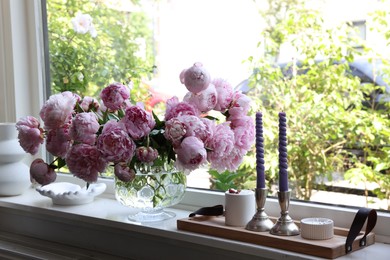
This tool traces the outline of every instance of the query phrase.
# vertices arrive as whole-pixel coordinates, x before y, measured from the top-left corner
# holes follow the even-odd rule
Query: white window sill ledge
[[[71,253],[75,255],[88,255],[89,259],[111,259],[122,257],[129,259],[165,259],[169,257],[173,259],[199,259],[203,257],[219,259],[321,259],[306,255],[213,237],[177,230],[175,219],[186,218],[193,208],[182,205],[168,209],[176,213],[176,218],[167,221],[145,225],[140,225],[129,222],[126,217],[134,210],[121,205],[115,200],[106,195],[97,197],[93,203],[76,206],[59,206],[53,205],[50,199],[41,195],[33,189],[29,189],[23,195],[11,197],[0,197],[0,256],[10,248],[19,254],[26,254],[31,256],[39,252],[47,256],[36,259],[49,259],[54,253],[56,259],[70,259],[64,257]],[[337,259],[387,259],[387,255],[390,250],[390,245],[378,242],[373,245]]]

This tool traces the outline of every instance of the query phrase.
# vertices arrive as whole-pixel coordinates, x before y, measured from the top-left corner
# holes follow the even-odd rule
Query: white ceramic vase
[[[29,167],[25,164],[22,161],[26,154],[19,144],[17,137],[17,131],[14,123],[0,123],[0,196],[12,196],[19,195],[26,191],[30,185]]]

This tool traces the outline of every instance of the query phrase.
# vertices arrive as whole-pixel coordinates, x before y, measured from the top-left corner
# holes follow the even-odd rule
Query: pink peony
[[[175,147],[179,144],[180,144],[182,138],[185,136],[186,132],[186,128],[185,124],[175,117],[165,122],[165,130],[164,135],[166,139],[172,142],[174,147]]]
[[[129,99],[125,100],[125,101],[123,105],[123,109],[125,110],[130,107],[133,106],[133,105]],[[139,106],[138,103],[140,102],[137,102],[138,107]]]
[[[45,103],[42,108],[40,112],[40,116],[45,124],[45,128],[50,130],[51,129],[55,129],[60,127],[67,123],[72,115],[75,106],[77,101],[77,97],[70,92],[66,91],[58,94],[52,95]]]
[[[168,112],[176,106],[180,101],[179,101],[178,97],[174,96],[170,98],[166,101],[166,112]]]
[[[195,107],[201,112],[204,113],[209,111],[213,109],[217,103],[217,93],[215,88],[213,84],[209,84],[209,86],[204,90],[196,94],[189,92],[184,96],[183,101],[184,101],[191,104]]]
[[[44,132],[42,128],[40,128],[39,120],[32,116],[28,116],[19,120],[16,124],[16,129],[19,131],[18,136],[19,142],[22,148],[27,152],[33,155],[34,155],[38,152],[40,144],[44,142],[43,132]]]
[[[125,114],[125,115],[121,120],[121,121],[125,126],[127,130],[127,131],[134,140],[138,140],[142,138],[143,137],[148,135],[155,125],[155,123],[154,119],[151,114],[147,112],[143,109],[138,106],[132,106],[128,108],[127,107]]]
[[[35,159],[32,163],[30,167],[30,175],[31,179],[36,181],[37,182],[42,185],[46,185],[55,181],[56,177],[56,172],[55,174],[54,168],[51,167],[41,159]]]
[[[202,63],[197,62],[191,67],[182,71],[180,75],[180,79],[181,83],[183,83],[189,91],[195,94],[196,94],[206,89],[209,85],[211,80],[209,72],[203,67]]]
[[[217,102],[215,108],[214,106],[214,110],[218,111],[222,111],[222,112],[229,108],[230,105],[233,99],[233,88],[230,83],[223,79],[218,78],[213,80],[212,83],[215,86],[217,94]]]
[[[96,139],[96,134],[98,131],[100,126],[97,120],[97,116],[92,112],[81,112],[83,113],[76,114],[76,115],[73,119],[70,131],[70,135],[72,139],[78,142],[84,143],[92,145],[95,143]]]
[[[127,164],[123,163],[119,163],[115,165],[114,169],[114,173],[116,177],[120,180],[124,182],[129,182],[133,180],[136,176],[136,174],[134,170],[129,168],[129,167]]]
[[[254,121],[252,117],[248,116],[242,116],[238,117],[237,115],[233,114],[232,116],[231,114],[227,120],[230,121],[230,126],[233,130],[234,129],[238,127],[247,127],[251,128],[252,126],[254,129]]]
[[[46,139],[46,147],[47,151],[51,153],[52,155],[63,158],[65,157],[67,152],[70,147],[71,143],[70,132],[70,125],[65,125],[60,128],[55,129],[51,130],[48,131]]]
[[[97,115],[101,117],[103,116],[103,114],[108,112],[108,108],[104,105],[103,101],[100,101],[99,103],[99,107],[97,111]]]
[[[192,105],[186,102],[179,102],[177,97],[171,97],[173,98],[167,100],[166,106],[165,121],[167,121],[175,117],[183,115],[198,115],[199,113],[196,108]]]
[[[206,142],[207,147],[211,150],[208,155],[208,158],[212,165],[219,161],[224,157],[225,157],[231,153],[233,149],[235,144],[234,141],[234,133],[230,128],[228,123],[224,123],[216,126],[214,130],[213,138],[207,143]]]
[[[255,128],[253,119],[249,116],[244,116],[239,119],[233,120],[231,123],[231,127],[233,130],[235,137],[235,146],[239,149],[241,149],[243,153],[244,153],[250,149],[254,142],[255,138]]]
[[[108,86],[102,90],[100,96],[103,101],[104,105],[109,109],[113,111],[118,110],[122,108],[124,108],[125,102],[125,101],[129,99],[130,95],[130,90],[125,86],[119,83],[113,83]]]
[[[205,126],[207,130],[205,130],[208,134],[206,138],[202,141],[206,144],[210,142],[210,141],[213,137],[216,127],[216,120],[212,120],[207,118],[200,118],[203,123]]]
[[[211,163],[211,167],[221,173],[227,170],[232,172],[236,171],[242,162],[243,158],[243,155],[241,150],[237,148],[233,148],[232,151],[224,156],[218,157],[213,158],[210,162]]]
[[[131,160],[134,154],[136,146],[134,142],[129,136],[123,126],[119,123],[113,120],[111,120],[105,124],[101,134],[97,140],[97,147],[107,161],[114,162],[127,162]]]
[[[82,99],[81,98],[78,94],[70,92],[71,91],[66,91],[64,92],[63,93],[63,94],[69,97],[73,97],[76,101],[76,103],[80,103]]]
[[[246,116],[250,108],[250,103],[251,101],[249,97],[239,91],[236,91],[233,96],[233,100],[231,106],[229,110],[229,115],[235,118],[241,117],[242,116]]]
[[[185,132],[185,137],[192,136],[198,137],[203,143],[210,135],[210,132],[208,127],[205,124],[199,117],[191,115],[183,115],[176,118],[179,120],[184,124],[186,133]]]
[[[158,156],[159,155],[157,150],[152,147],[148,147],[142,146],[136,149],[136,154],[137,158],[140,162],[149,163],[153,162]]]
[[[91,97],[85,96],[79,104],[83,111],[85,112],[94,111],[98,111],[100,106],[99,102],[95,99]]]
[[[74,174],[77,177],[89,183],[96,182],[98,177],[98,173],[104,171],[107,165],[107,162],[96,147],[88,144],[77,144],[72,146],[67,155],[65,160],[70,172]]]
[[[182,142],[180,147],[175,150],[177,154],[176,166],[178,170],[187,171],[191,171],[196,169],[200,166],[206,162],[207,153],[202,141],[196,137],[191,136],[185,138]]]

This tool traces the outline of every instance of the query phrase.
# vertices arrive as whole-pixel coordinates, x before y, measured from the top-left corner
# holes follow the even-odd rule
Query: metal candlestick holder
[[[255,196],[257,207],[257,211],[253,217],[247,224],[245,228],[247,230],[259,232],[270,231],[274,224],[273,223],[265,212],[264,207],[268,191],[266,188],[256,188],[255,191]]]
[[[285,192],[278,191],[278,200],[280,205],[281,211],[281,215],[273,227],[271,228],[270,233],[274,235],[285,236],[290,236],[299,235],[300,233],[298,226],[297,226],[291,218],[288,213],[288,211],[290,200],[290,191],[283,191]]]

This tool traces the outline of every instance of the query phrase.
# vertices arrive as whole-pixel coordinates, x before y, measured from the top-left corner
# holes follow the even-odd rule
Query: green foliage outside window
[[[51,90],[56,93],[68,90],[80,94],[96,97],[104,87],[113,82],[132,83],[137,87],[140,83],[142,78],[148,77],[153,71],[154,58],[153,53],[153,35],[148,17],[141,11],[134,12],[118,10],[106,5],[105,1],[95,0],[47,0],[47,11],[50,64]],[[78,13],[90,15],[96,34],[88,33],[79,33],[75,31],[72,22]],[[132,5],[137,6],[136,2]]]
[[[304,1],[297,0],[269,1],[269,9],[260,11],[268,27],[261,34],[262,39],[259,43],[259,53],[247,59],[255,70],[250,82],[251,89],[249,93],[256,104],[253,112],[260,110],[263,114],[265,155],[267,184],[271,192],[275,195],[278,178],[278,111],[285,111],[288,118],[288,130],[289,180],[295,198],[310,200],[313,191],[325,180],[332,180],[334,172],[339,172],[346,179],[354,183],[361,182],[368,184],[373,182],[378,184],[379,188],[373,191],[378,197],[390,200],[390,125],[388,103],[381,104],[381,109],[376,108],[377,104],[372,103],[368,106],[362,105],[369,94],[374,92],[379,88],[370,84],[361,85],[359,79],[348,73],[349,67],[348,62],[352,62],[357,56],[369,55],[377,59],[382,59],[380,55],[368,47],[360,39],[350,36],[355,35],[352,27],[344,23],[336,28],[327,28],[319,13],[305,7]],[[251,151],[237,173],[237,179],[227,179],[235,188],[254,188],[256,172],[255,167],[255,151]],[[293,60],[286,67],[292,71],[288,76],[282,74],[283,70],[277,64],[282,44],[289,42],[295,50],[300,66],[295,65],[298,60]],[[376,13],[376,21],[383,23],[390,13]],[[213,183],[217,183],[227,178],[212,175]],[[365,46],[362,54],[352,46]],[[382,64],[385,72],[388,65],[383,58]],[[384,35],[389,42],[388,28]]]

